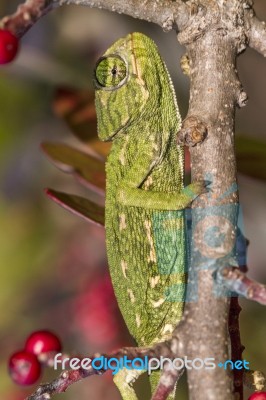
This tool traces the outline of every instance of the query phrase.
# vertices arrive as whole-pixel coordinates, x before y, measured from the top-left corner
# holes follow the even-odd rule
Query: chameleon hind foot
[[[133,384],[140,375],[146,371],[142,370],[129,370],[125,368],[121,370],[115,375],[113,380],[118,389],[123,400],[138,400],[138,398],[135,391],[133,387]]]
[[[151,375],[150,374],[149,378],[151,389],[152,396],[154,394],[158,386],[162,371],[153,371]],[[175,387],[172,392],[168,395],[167,400],[175,400],[176,384]]]

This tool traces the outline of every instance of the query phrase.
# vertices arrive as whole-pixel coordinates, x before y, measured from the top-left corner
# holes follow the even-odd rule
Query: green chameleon
[[[176,136],[182,125],[174,90],[169,74],[153,41],[141,33],[133,33],[117,41],[98,61],[95,69],[96,107],[98,123],[98,135],[101,140],[114,142],[106,164],[107,181],[105,213],[106,242],[108,259],[112,281],[118,303],[128,328],[139,346],[146,346],[169,338],[182,315],[186,280],[185,261],[186,257],[184,215],[183,209],[191,204],[192,200],[205,191],[204,182],[197,182],[183,188],[184,158],[183,148],[176,145]],[[137,399],[132,383],[144,371],[123,369],[113,378],[124,400],[133,400]],[[152,392],[158,382],[159,372],[151,374]]]

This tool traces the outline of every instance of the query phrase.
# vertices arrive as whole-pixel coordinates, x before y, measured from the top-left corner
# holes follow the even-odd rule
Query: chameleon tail
[[[161,375],[162,371],[153,371],[149,378],[150,383],[151,387],[151,391],[152,395],[154,394],[158,385]],[[176,386],[173,391],[168,395],[167,400],[174,400],[175,398]]]
[[[124,368],[121,370],[115,375],[113,380],[117,387],[123,400],[138,400],[138,398],[135,391],[133,387],[133,384],[138,377],[143,373],[146,371],[142,370],[129,370]]]
[[[138,377],[146,371],[140,370],[129,370],[124,368],[117,373],[114,377],[114,381],[120,393],[122,400],[139,400],[133,387],[133,384]],[[151,387],[151,393],[154,394],[159,382],[161,374],[161,371],[154,371],[149,378]],[[175,388],[172,393],[169,394],[167,400],[175,400]]]

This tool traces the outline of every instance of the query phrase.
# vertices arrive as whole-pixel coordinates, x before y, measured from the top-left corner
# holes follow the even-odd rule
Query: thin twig
[[[166,400],[171,392],[174,390],[177,383],[181,376],[183,375],[184,369],[178,370],[170,368],[170,366],[166,364],[160,378],[160,380],[155,392],[153,395],[151,400]]]
[[[46,384],[40,385],[36,391],[25,400],[46,400],[51,398],[54,394],[59,393],[65,392],[68,388],[68,387],[77,382],[91,375],[101,375],[103,372],[99,370],[89,369],[84,370],[80,368],[79,370],[69,370],[62,372],[58,378],[51,382]]]
[[[238,360],[242,360],[242,355],[244,348],[241,343],[239,321],[239,315],[241,311],[241,308],[238,301],[238,297],[232,297],[231,299],[229,315],[229,321],[228,325],[231,344],[231,360],[234,362]],[[234,385],[234,393],[238,396],[238,400],[243,400],[243,369],[237,370],[239,369],[233,369]]]
[[[260,20],[251,14],[252,15],[248,17],[250,27],[249,32],[248,39],[249,37],[249,46],[265,57],[266,57],[266,29],[265,22]]]
[[[257,302],[263,305],[266,305],[266,286],[259,283],[248,278],[245,273],[241,272],[239,268],[233,267],[225,267],[219,274],[225,286],[232,291],[246,298]]]
[[[0,22],[0,28],[9,30],[10,31],[19,38],[23,36],[40,18],[49,12],[52,8],[53,4],[53,0],[26,0],[24,4],[19,5],[15,13],[9,16],[4,17]]]
[[[49,399],[55,394],[64,392],[73,384],[83,379],[93,375],[101,375],[107,371],[104,369],[95,369],[90,365],[87,369],[80,368],[77,370],[64,370],[56,379],[49,383],[40,385],[35,392],[25,400],[45,400]],[[178,338],[174,338],[170,341],[159,343],[149,348],[136,348],[138,347],[123,348],[109,355],[107,354],[95,354],[89,358],[92,360],[95,358],[104,357],[108,359],[113,358],[122,359],[125,355],[129,361],[135,358],[143,358],[147,356],[149,358],[160,358],[160,356],[166,357],[172,359],[176,357],[172,349],[173,343],[175,343],[175,349]]]

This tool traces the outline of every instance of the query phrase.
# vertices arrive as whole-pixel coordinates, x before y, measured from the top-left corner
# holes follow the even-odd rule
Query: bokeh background
[[[83,145],[74,137],[65,121],[56,113],[55,94],[59,87],[72,87],[76,89],[92,89],[92,72],[96,60],[116,39],[133,31],[140,31],[149,35],[156,41],[167,64],[174,81],[182,116],[186,115],[188,104],[189,82],[180,69],[179,60],[185,49],[176,44],[175,33],[165,33],[156,25],[108,12],[79,6],[66,6],[51,13],[38,22],[24,37],[21,44],[21,51],[14,64],[0,68],[0,398],[7,400],[23,400],[34,388],[26,389],[15,386],[8,377],[6,365],[9,354],[23,347],[26,336],[34,330],[51,329],[61,336],[66,351],[88,355],[95,351],[109,351],[121,345],[133,344],[118,311],[109,281],[104,242],[104,230],[69,213],[52,202],[44,195],[43,188],[48,187],[86,197],[88,191],[69,175],[61,173],[41,154],[40,145],[43,141],[60,141],[84,149]],[[238,60],[240,78],[249,96],[248,106],[237,112],[236,127],[238,136],[258,140],[254,147],[254,158],[246,160],[246,174],[239,174],[240,199],[244,217],[245,235],[250,241],[248,256],[249,276],[266,283],[266,201],[265,167],[266,115],[266,61],[257,53],[249,49]],[[244,356],[250,363],[252,369],[266,370],[265,364],[266,356],[266,308],[241,299],[243,310],[241,314],[241,331],[243,343],[246,347]],[[119,395],[111,380],[111,375],[94,377],[75,385],[65,394],[53,398],[119,400]],[[0,16],[13,12],[20,1],[0,0]],[[266,20],[266,5],[264,0],[255,0],[255,10],[260,18]],[[178,392],[180,400],[188,399],[184,378]],[[56,374],[51,371],[46,371],[42,381],[50,380]],[[148,392],[143,392],[142,399],[148,399]],[[252,164],[262,160],[259,166]],[[144,385],[141,381],[140,391]]]

